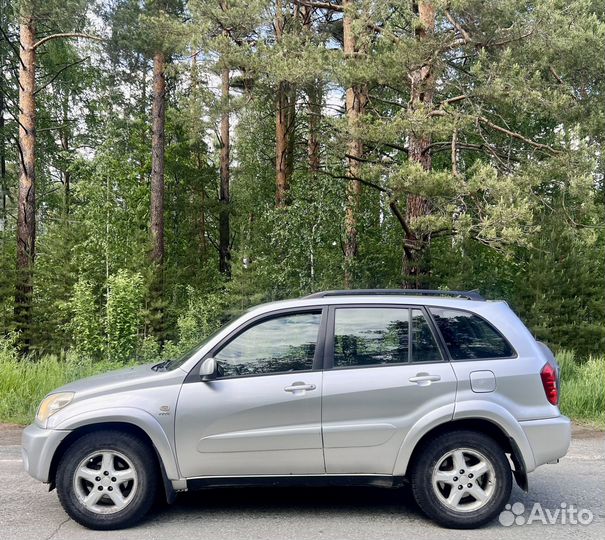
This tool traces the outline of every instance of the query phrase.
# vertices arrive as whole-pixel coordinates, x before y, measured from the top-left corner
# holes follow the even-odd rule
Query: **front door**
[[[345,306],[333,308],[327,332],[326,357],[327,368],[324,374],[322,414],[326,473],[341,474],[392,474],[398,453],[406,435],[415,423],[427,414],[440,408],[447,414],[453,415],[457,382],[451,364],[445,360],[435,338],[431,324],[423,309],[416,307],[380,306]]]
[[[267,315],[248,323],[217,346],[207,357],[214,356],[219,367],[219,376],[215,380],[204,382],[196,377],[183,385],[178,401],[175,432],[177,456],[182,475],[188,478],[205,476],[317,474],[325,473],[321,436],[322,348],[319,346],[322,310],[307,310]]]

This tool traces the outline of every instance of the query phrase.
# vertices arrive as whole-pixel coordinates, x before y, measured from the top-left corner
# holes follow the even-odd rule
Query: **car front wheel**
[[[63,507],[70,517],[80,524],[92,529],[106,530],[124,528],[134,524],[145,516],[154,502],[157,488],[157,468],[153,450],[137,437],[123,432],[106,430],[86,434],[71,445],[64,454],[57,469],[56,482],[58,496]]]
[[[420,454],[413,467],[411,478],[412,489],[418,505],[426,515],[441,525],[452,528],[475,528],[487,523],[496,517],[502,510],[509,498],[512,487],[512,473],[505,453],[499,444],[493,439],[480,433],[471,431],[455,431],[438,436],[422,448]]]

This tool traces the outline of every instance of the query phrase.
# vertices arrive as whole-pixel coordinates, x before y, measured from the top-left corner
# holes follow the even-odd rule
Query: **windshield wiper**
[[[166,370],[171,362],[171,360],[166,360],[152,366],[151,369],[155,371]]]

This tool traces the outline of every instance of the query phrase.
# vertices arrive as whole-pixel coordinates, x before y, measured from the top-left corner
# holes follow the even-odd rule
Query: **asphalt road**
[[[105,539],[219,540],[224,539],[378,539],[458,539],[513,538],[517,540],[538,540],[549,536],[559,539],[605,538],[605,449],[603,432],[575,429],[570,453],[558,464],[543,466],[530,476],[530,491],[527,495],[515,487],[510,503],[523,503],[525,524],[504,526],[497,520],[482,530],[466,531],[452,531],[436,527],[419,512],[406,489],[386,490],[377,488],[233,489],[212,490],[180,495],[175,504],[154,514],[137,527],[122,531],[98,532],[87,530],[69,519],[63,511],[54,492],[48,493],[45,486],[30,478],[22,469],[19,445],[20,429],[12,427],[0,427],[0,538],[20,540]],[[591,511],[595,519],[588,525],[562,523],[561,504]],[[526,523],[535,503],[540,503],[546,520],[546,510],[559,511],[556,524],[543,524],[539,519]]]

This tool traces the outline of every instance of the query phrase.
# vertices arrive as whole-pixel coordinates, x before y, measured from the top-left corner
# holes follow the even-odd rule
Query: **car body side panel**
[[[92,411],[71,417],[59,425],[56,429],[72,431],[80,427],[101,423],[123,423],[135,425],[143,430],[150,438],[164,466],[167,477],[171,480],[177,480],[181,478],[173,449],[173,445],[163,426],[148,411],[133,407],[106,407],[101,410]]]
[[[510,359],[452,361],[452,365],[455,371],[458,381],[458,387],[457,402],[464,402],[478,401],[482,403],[488,401],[505,409],[518,421],[530,420],[555,417],[560,415],[559,409],[547,401],[540,376],[540,371],[545,362],[535,356],[520,356]],[[471,382],[473,374],[484,371],[491,371],[495,378],[495,389],[491,391],[481,392]]]
[[[322,411],[322,424],[326,473],[364,474],[392,474],[396,459],[405,436],[418,421],[435,410],[449,409],[450,418],[453,413],[456,388],[455,376],[449,362],[329,370],[324,373],[324,389]],[[422,387],[408,380],[420,373],[427,373],[440,376],[441,380]]]
[[[395,476],[405,476],[410,459],[415,448],[422,437],[438,426],[453,420],[454,410],[454,404],[449,403],[428,412],[421,418],[409,429],[402,442],[398,453],[396,459],[392,473]]]
[[[184,384],[179,397],[176,424],[176,449],[181,470],[185,477],[282,474],[320,474],[325,472],[321,436],[321,401],[322,371],[312,371],[201,381]],[[297,382],[314,385],[315,389],[301,393],[294,393],[284,390]]]
[[[506,435],[515,441],[523,459],[526,472],[530,472],[534,470],[536,466],[532,449],[529,441],[518,421],[506,408],[499,404],[492,401],[477,399],[456,402],[453,420],[470,419],[481,419],[490,421],[500,428]]]

